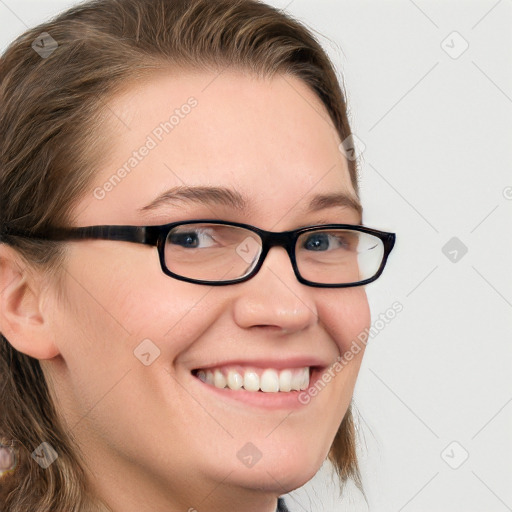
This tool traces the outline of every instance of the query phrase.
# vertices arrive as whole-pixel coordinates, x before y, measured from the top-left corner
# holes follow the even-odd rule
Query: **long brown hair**
[[[73,7],[51,20],[25,32],[6,49],[0,61],[0,241],[16,250],[27,267],[46,273],[57,283],[64,256],[62,244],[18,237],[7,234],[7,228],[35,231],[54,225],[73,225],[73,207],[89,186],[102,157],[108,153],[108,142],[101,131],[106,102],[133,81],[149,75],[156,70],[183,66],[201,70],[244,69],[260,76],[270,77],[276,73],[286,73],[304,80],[322,101],[342,141],[351,134],[344,95],[331,62],[318,42],[304,25],[279,10],[255,0],[94,0]],[[15,350],[4,336],[0,335],[0,440],[17,450],[17,467],[0,478],[1,509],[7,512],[89,511],[92,501],[87,491],[78,447],[59,421],[39,361]],[[349,408],[336,435],[329,456],[343,484],[350,478],[362,489],[356,454],[356,436],[351,408]],[[56,448],[60,457],[44,471],[30,456],[43,439]],[[358,194],[356,161],[347,159],[353,187]]]

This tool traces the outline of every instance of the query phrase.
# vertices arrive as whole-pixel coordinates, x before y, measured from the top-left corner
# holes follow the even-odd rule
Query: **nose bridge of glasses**
[[[290,231],[282,232],[260,231],[259,235],[262,241],[264,248],[267,247],[267,253],[269,249],[276,246],[280,246],[286,249],[293,247],[293,236]]]
[[[295,242],[294,237],[290,232],[273,232],[260,230],[258,233],[262,244],[260,258],[260,266],[264,264],[270,250],[275,247],[281,247],[285,249],[292,264],[294,259],[293,251]]]

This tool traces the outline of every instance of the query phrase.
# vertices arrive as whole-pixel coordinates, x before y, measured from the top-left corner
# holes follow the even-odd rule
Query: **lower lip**
[[[308,404],[309,400],[306,404],[299,402],[299,396],[309,394],[309,390],[321,376],[322,369],[314,369],[311,371],[309,388],[305,390],[285,392],[275,392],[247,391],[243,389],[237,390],[232,390],[228,388],[218,388],[210,384],[205,383],[196,377],[192,376],[195,381],[204,389],[213,393],[218,397],[255,407],[271,410],[281,409],[293,410],[301,408]]]

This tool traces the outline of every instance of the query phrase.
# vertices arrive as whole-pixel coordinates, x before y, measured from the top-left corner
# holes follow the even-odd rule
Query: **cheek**
[[[142,366],[135,358],[134,350],[146,339],[152,340],[161,352],[162,360],[170,361],[198,337],[208,327],[210,316],[216,315],[206,305],[205,295],[208,290],[168,278],[161,270],[156,251],[143,247],[120,244],[116,247],[73,247],[67,266],[64,301],[55,307],[55,330],[62,356],[69,371],[68,378],[74,380],[78,389],[87,389],[82,385],[96,377],[98,382],[119,369]],[[130,265],[119,265],[127,255],[130,250]]]
[[[115,436],[112,429],[121,429],[118,439],[124,439],[126,433],[114,418],[125,418],[121,423],[144,422],[167,398],[161,396],[162,390],[173,386],[172,381],[164,371],[204,333],[218,317],[222,304],[208,296],[209,289],[174,280],[164,275],[158,265],[155,271],[141,268],[139,272],[133,270],[108,268],[105,263],[99,262],[93,273],[89,262],[86,268],[77,263],[69,270],[64,303],[55,305],[56,338],[65,364],[53,367],[60,382],[58,397],[71,426],[78,423],[85,428],[85,423],[78,420],[85,415],[106,441]],[[146,367],[134,352],[147,339],[151,340],[160,352],[155,362]],[[134,406],[136,396],[143,398],[138,403],[147,405]],[[148,402],[148,396],[154,397]]]
[[[336,343],[339,349],[341,355],[350,350],[353,343],[361,344],[358,340],[358,336],[371,326],[371,316],[368,301],[364,287],[354,287],[352,288],[330,290],[323,301],[319,302],[318,307],[319,320],[326,331]],[[358,354],[362,355],[363,350]]]
[[[328,290],[323,300],[317,300],[319,320],[323,328],[336,345],[339,353],[338,358],[322,376],[322,380],[331,391],[325,398],[330,403],[336,403],[337,407],[332,412],[332,428],[337,429],[350,403],[364,353],[365,345],[358,340],[358,336],[370,327],[371,319],[369,306],[365,290],[362,286],[353,288]],[[325,384],[317,384],[316,387],[320,388]]]
[[[69,271],[68,289],[69,315],[77,321],[76,328],[86,332],[91,337],[108,339],[110,345],[129,345],[132,351],[136,344],[146,338],[158,340],[189,338],[207,328],[207,320],[210,309],[205,299],[208,289],[175,280],[165,275],[161,269],[156,248],[120,244],[93,251],[89,248],[73,256]],[[124,260],[129,260],[126,264],[118,264]]]

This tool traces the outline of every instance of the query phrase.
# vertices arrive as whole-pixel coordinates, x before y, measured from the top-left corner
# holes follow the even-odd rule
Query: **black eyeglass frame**
[[[181,221],[155,226],[101,225],[82,227],[54,227],[45,232],[31,233],[7,228],[5,234],[54,241],[97,239],[131,242],[145,244],[157,247],[162,271],[169,276],[182,281],[213,286],[229,285],[247,281],[256,275],[260,269],[270,249],[275,246],[284,247],[290,258],[295,275],[300,283],[313,287],[330,288],[344,288],[364,285],[374,281],[381,275],[395,243],[396,237],[395,233],[386,232],[360,225],[342,224],[332,224],[314,225],[292,230],[280,232],[267,231],[248,224],[212,219],[200,219],[194,220]],[[258,262],[248,274],[239,278],[223,281],[211,281],[188,278],[175,273],[169,270],[165,262],[165,242],[170,231],[177,226],[198,223],[204,223],[226,225],[242,228],[257,234],[261,240],[262,244]],[[363,232],[374,236],[383,241],[384,252],[381,264],[376,273],[370,278],[352,283],[319,283],[307,280],[302,277],[298,268],[295,253],[296,242],[301,234],[312,231],[328,230],[331,229],[342,229]]]

